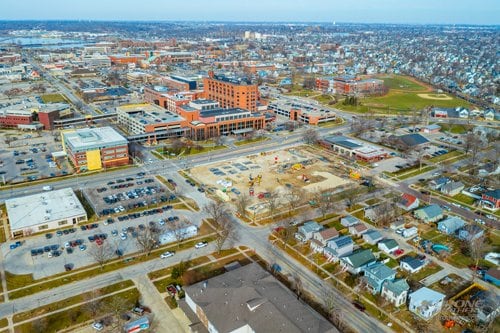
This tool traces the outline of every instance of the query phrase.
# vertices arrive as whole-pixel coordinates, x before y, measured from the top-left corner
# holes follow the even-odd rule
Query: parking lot
[[[151,207],[165,206],[175,200],[176,196],[167,191],[166,187],[154,178],[150,177],[145,178],[143,172],[134,177],[129,177],[109,182],[97,188],[85,189],[84,193],[87,199],[98,216],[103,217],[110,216],[116,214],[121,214],[139,209]],[[122,215],[133,219],[133,214],[129,215]]]
[[[73,170],[66,158],[60,158],[54,159],[51,154],[56,151],[61,151],[62,147],[60,143],[56,141],[54,136],[47,132],[43,133],[36,133],[17,131],[6,131],[0,134],[0,172],[6,183],[15,183],[39,179],[54,177],[67,174],[71,174]]]
[[[63,272],[66,265],[72,269],[86,266],[96,263],[90,252],[91,247],[108,245],[114,258],[139,251],[136,239],[139,229],[149,227],[157,228],[160,232],[168,230],[168,224],[177,219],[186,219],[198,226],[201,222],[196,213],[190,211],[158,208],[151,208],[147,214],[140,212],[136,218],[119,219],[115,217],[106,219],[99,223],[79,226],[26,239],[21,246],[11,249],[12,242],[2,244],[5,269],[14,274],[32,274],[37,279]]]

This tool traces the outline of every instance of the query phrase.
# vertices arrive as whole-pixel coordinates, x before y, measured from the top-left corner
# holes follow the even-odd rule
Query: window
[[[63,220],[65,221],[59,221],[58,224],[59,226],[66,225],[68,223],[67,220]]]
[[[44,225],[42,225],[38,227],[38,230],[44,230],[48,229],[48,225],[46,224]]]

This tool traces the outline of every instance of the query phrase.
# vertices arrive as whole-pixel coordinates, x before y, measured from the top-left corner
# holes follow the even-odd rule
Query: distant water
[[[21,46],[37,48],[41,47],[46,48],[61,48],[82,47],[87,44],[92,43],[92,41],[86,41],[75,39],[50,38],[30,37],[11,37],[13,38],[6,37],[4,38],[0,37],[0,45],[4,44],[15,44]]]

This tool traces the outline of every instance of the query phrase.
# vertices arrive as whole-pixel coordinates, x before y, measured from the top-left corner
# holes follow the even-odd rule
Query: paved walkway
[[[142,297],[142,303],[149,307],[151,309],[154,316],[154,328],[155,332],[184,333],[189,333],[189,327],[184,323],[179,322],[177,318],[166,304],[161,295],[149,278],[144,275],[132,279],[134,282]]]

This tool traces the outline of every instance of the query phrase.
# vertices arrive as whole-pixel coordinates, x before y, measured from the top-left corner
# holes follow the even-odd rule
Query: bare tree
[[[290,218],[284,218],[286,219],[282,219],[279,223],[279,226],[276,228],[278,236],[284,241],[282,242],[288,243],[293,239],[296,229],[292,224],[292,219]]]
[[[112,258],[114,253],[109,243],[105,241],[102,245],[93,244],[89,249],[87,252],[99,265],[102,271],[104,264]]]
[[[481,138],[477,134],[473,132],[469,132],[466,136],[464,143],[464,147],[465,151],[469,156],[469,161],[470,171],[469,171],[471,175],[474,175],[476,170],[477,170],[476,165],[479,153],[482,147],[482,142]]]
[[[149,256],[154,248],[159,244],[159,239],[161,232],[160,228],[154,227],[146,227],[142,230],[138,230],[135,240],[141,252],[145,253]]]
[[[179,248],[180,244],[180,243],[188,237],[188,234],[186,232],[186,228],[192,224],[185,218],[180,218],[180,219],[173,221],[169,222],[167,225],[167,230],[171,232],[175,239]]]
[[[31,329],[33,333],[44,333],[47,331],[48,325],[47,319],[46,317],[42,317],[35,320],[31,323]]]
[[[340,195],[346,202],[347,207],[350,208],[354,206],[358,200],[360,195],[361,195],[361,192],[359,188],[349,188],[351,189],[347,189],[340,194]]]
[[[125,311],[133,307],[137,300],[130,301],[123,297],[119,296],[114,296],[107,300],[105,304],[105,311],[111,314],[114,319],[111,324],[111,327],[116,330],[121,329],[126,320],[121,316]]]
[[[224,202],[220,201],[211,201],[211,202],[207,204],[203,207],[203,211],[216,223],[226,215],[228,214],[228,208],[226,204]]]
[[[274,220],[274,216],[276,213],[278,206],[279,199],[279,195],[277,191],[273,190],[272,190],[267,191],[268,195],[264,198],[265,203],[266,203],[268,208],[269,214],[269,215],[273,221]]]
[[[317,142],[319,137],[317,130],[313,128],[308,128],[303,134],[303,141],[307,144],[313,144]]]
[[[293,282],[293,288],[297,296],[297,299],[300,299],[303,293],[303,284],[301,279],[299,275],[295,274],[294,276],[293,274],[293,279],[292,284]]]
[[[100,299],[98,299],[101,295],[101,293],[99,289],[95,289],[90,292],[85,294],[84,295],[84,301],[86,302],[84,305],[85,310],[91,314],[92,318],[96,318],[100,313],[102,310],[103,304],[102,304]]]
[[[243,193],[241,193],[237,198],[235,202],[236,208],[238,213],[243,216],[246,214],[246,210],[250,204],[251,203],[251,199],[249,195],[245,192]]]
[[[484,235],[483,235],[479,237],[475,237],[475,235],[473,231],[472,225],[468,226],[467,225],[467,229],[470,233],[466,240],[468,249],[469,251],[469,257],[474,260],[476,266],[478,265],[479,261],[482,257],[484,250],[485,239]],[[475,277],[473,273],[473,281]]]
[[[290,187],[286,192],[284,196],[284,198],[287,202],[289,206],[289,214],[291,214],[292,210],[297,208],[302,202],[302,198],[303,200],[302,194],[299,188],[297,187]]]
[[[383,202],[376,206],[374,209],[376,217],[375,223],[380,227],[384,226],[388,226],[398,215],[398,210],[395,204],[391,202]]]
[[[237,235],[234,223],[231,220],[227,214],[216,221],[214,221],[216,235],[215,236],[215,243],[217,252],[220,253],[222,249],[227,242],[236,240]]]

